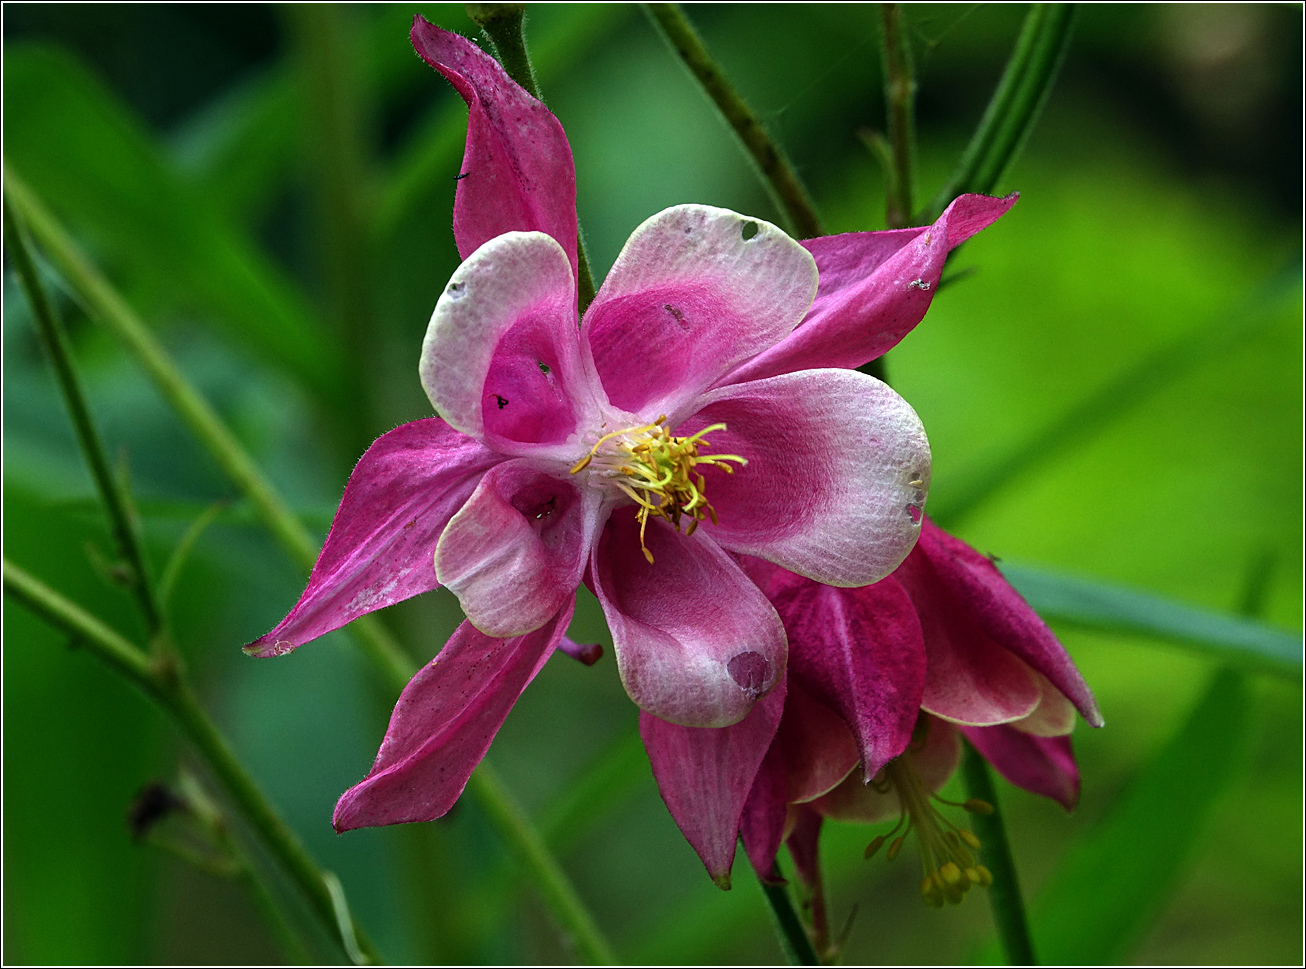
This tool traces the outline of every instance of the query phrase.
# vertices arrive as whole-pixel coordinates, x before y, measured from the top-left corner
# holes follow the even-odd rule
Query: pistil
[[[690,536],[705,519],[718,524],[717,513],[706,498],[706,483],[699,466],[711,466],[731,475],[735,469],[732,465],[744,466],[748,463],[743,457],[731,454],[702,454],[699,449],[710,447],[706,434],[727,428],[724,423],[713,424],[688,437],[675,437],[665,425],[667,419],[665,414],[652,423],[613,431],[600,437],[587,454],[570,469],[573,475],[586,469],[607,479],[638,506],[641,549],[648,562],[653,564],[654,558],[644,542],[649,517],[662,517],[680,532],[682,518],[690,519],[684,533]]]

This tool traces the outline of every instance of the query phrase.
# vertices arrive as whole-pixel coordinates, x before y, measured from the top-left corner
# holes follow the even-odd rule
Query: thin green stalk
[[[969,192],[991,193],[1029,134],[1051,89],[1068,45],[1075,12],[1073,4],[1041,3],[1031,7],[1004,73],[968,146],[949,180],[917,219],[918,224],[932,223],[956,196]]]
[[[48,297],[27,244],[25,227],[12,210],[7,187],[3,204],[3,241],[37,323],[37,331],[49,358],[70,416],[77,439],[108,516],[118,553],[131,571],[131,587],[140,605],[152,642],[158,650],[165,647],[163,614],[134,517],[120,485],[112,470],[96,428],[78,375],[72,359],[72,351],[55,307]]]
[[[987,889],[1000,942],[1009,965],[1037,965],[1016,869],[991,773],[987,763],[973,747],[963,742],[962,772],[969,797],[984,801],[994,807],[992,814],[972,814],[971,821],[983,846],[983,859],[993,876],[992,885]]]
[[[650,3],[643,6],[673,49],[719,110],[756,166],[777,205],[790,222],[789,229],[801,238],[811,238],[825,234],[809,195],[779,146],[769,135],[755,114],[712,58],[677,3]]]
[[[591,965],[617,965],[615,954],[542,839],[491,767],[483,761],[471,777],[469,787],[496,825],[535,872],[537,885],[559,922],[578,950]]]
[[[760,882],[770,912],[775,930],[790,965],[816,966],[821,964],[815,948],[793,905],[787,883],[774,884]]]
[[[218,780],[239,807],[261,839],[307,896],[316,913],[334,933],[338,928],[337,913],[322,871],[318,869],[293,831],[284,822],[236,758],[221,733],[201,707],[190,686],[175,667],[150,664],[143,651],[77,605],[7,560],[3,562],[3,588],[50,624],[65,631],[158,702],[172,717]],[[365,939],[358,943],[370,962],[378,961],[377,953]]]
[[[881,10],[884,54],[885,96],[892,164],[886,200],[886,218],[889,229],[904,228],[911,224],[913,187],[912,150],[914,135],[914,101],[916,89],[910,45],[901,23],[902,9],[898,3],[882,3]]]
[[[543,101],[525,40],[525,3],[467,3],[466,7],[468,16],[479,25],[493,46],[502,65],[511,78],[537,100]],[[578,285],[579,309],[582,314],[596,295],[596,288],[589,262],[584,238],[578,227]]]
[[[112,330],[147,370],[161,393],[256,511],[293,558],[308,568],[315,562],[318,549],[309,534],[205,400],[190,385],[147,328],[98,271],[88,262],[66,233],[11,169],[5,168],[6,190],[54,264],[96,317]],[[563,925],[593,924],[556,859],[543,848],[521,852],[522,861],[550,904],[558,904],[553,913]],[[417,667],[373,616],[356,619],[348,628],[369,659],[397,691],[407,684]],[[518,847],[540,842],[539,835],[519,811],[504,810],[497,802],[486,805],[505,839]],[[475,774],[471,786],[478,799],[493,800],[495,785],[477,783]],[[570,887],[566,894],[553,889],[561,883]]]
[[[378,343],[371,299],[370,223],[365,186],[366,161],[364,113],[357,66],[349,48],[353,11],[341,4],[289,4],[285,8],[297,46],[304,107],[302,135],[308,147],[310,186],[320,230],[317,236],[324,315],[332,322],[352,363],[355,405],[348,409],[349,433],[339,443],[350,460],[371,443],[376,408],[369,383],[359,375],[378,372]]]

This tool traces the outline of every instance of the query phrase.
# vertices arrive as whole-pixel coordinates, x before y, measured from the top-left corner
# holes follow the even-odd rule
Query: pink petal
[[[726,423],[726,429],[710,432],[708,452],[741,455],[749,463],[730,475],[710,466],[704,471],[707,498],[719,514],[719,526],[706,526],[713,538],[730,551],[757,556],[824,583],[841,586],[863,586],[880,580],[895,569],[915,544],[930,477],[931,457],[922,425],[911,407],[881,381],[849,370],[822,370],[783,375],[722,388],[705,395],[702,409],[675,431],[682,436],[716,423]]]
[[[640,730],[660,792],[674,820],[704,864],[713,880],[722,888],[730,888],[730,873],[744,804],[780,720],[785,700],[785,689],[782,681],[739,722],[722,728],[687,727],[669,723],[643,711],[640,715]]]
[[[664,211],[644,222],[627,241],[584,319],[582,329],[608,397],[615,406],[653,418],[659,413],[673,415],[736,364],[774,344],[794,328],[806,312],[816,291],[817,275],[812,257],[776,226],[726,210],[699,205],[682,205]],[[740,231],[749,226],[756,227],[756,235],[746,240]]]
[[[749,860],[758,876],[764,883],[778,883],[783,880],[775,868],[776,855],[783,840],[789,806],[785,796],[787,767],[785,755],[773,742],[755,776],[741,816],[739,834]]]
[[[786,841],[797,872],[805,887],[811,892],[821,885],[821,876],[819,860],[819,838],[823,820],[821,814],[808,807],[802,807],[797,812],[796,822]]]
[[[1013,784],[1056,801],[1071,811],[1077,803],[1080,791],[1080,780],[1069,736],[1037,737],[1016,729],[1011,724],[991,727],[961,727],[966,737],[1003,777]]]
[[[446,813],[461,794],[474,768],[480,762],[514,703],[548,658],[571,618],[572,608],[570,603],[546,625],[525,636],[506,640],[489,638],[464,621],[440,653],[408,683],[397,702],[374,765],[366,778],[341,796],[332,821],[338,833],[355,828],[434,819]]]
[[[766,695],[783,676],[786,658],[785,632],[776,611],[738,565],[699,529],[693,536],[681,535],[659,519],[649,520],[644,541],[656,561],[647,563],[640,548],[639,527],[631,506],[614,511],[597,543],[590,563],[595,588],[613,637],[618,669],[627,693],[638,706],[661,719],[686,726],[723,727],[741,721],[757,700]]]
[[[1043,676],[1035,672],[1033,674],[1040,687],[1041,697],[1039,703],[1030,715],[1022,719],[1010,722],[1010,726],[1019,731],[1040,737],[1054,737],[1067,735],[1072,732],[1076,719],[1076,710],[1073,704]]]
[[[326,540],[304,592],[291,612],[269,633],[244,648],[259,657],[277,656],[342,626],[364,614],[437,587],[439,583],[431,560],[438,538],[453,515],[473,491],[479,478],[501,458],[435,417],[405,424],[379,437],[363,455],[350,478]]]
[[[516,637],[539,627],[570,601],[579,585],[600,520],[600,499],[596,492],[535,470],[528,462],[518,459],[501,463],[485,475],[477,489],[448,524],[435,551],[435,570],[441,582],[457,596],[470,622],[488,636]]]
[[[926,677],[926,654],[919,621],[909,596],[892,577],[862,588],[837,589],[785,572],[791,579],[770,596],[785,624],[790,644],[791,705],[805,690],[840,716],[856,735],[864,770],[872,776],[907,747],[917,720]],[[786,710],[786,726],[791,714]]]
[[[514,82],[495,59],[468,40],[428,23],[420,16],[415,16],[410,36],[414,48],[429,65],[446,77],[468,104],[469,118],[466,148],[454,204],[454,231],[460,255],[464,259],[490,239],[506,232],[537,230],[548,234],[564,248],[574,276],[577,263],[576,187],[572,152],[560,122],[546,107]]]
[[[981,630],[992,641],[1021,659],[1050,682],[1073,703],[1091,726],[1101,726],[1103,721],[1091,692],[1062,645],[1029,605],[1004,578],[990,559],[927,520],[923,528],[919,549],[928,559],[941,585],[947,588],[949,598],[957,610],[964,610],[974,628]]]
[[[920,322],[933,299],[948,252],[1002,216],[1016,201],[1015,194],[1001,199],[963,194],[929,228],[845,234],[814,239],[802,243],[815,257],[820,274],[820,290],[804,322],[782,342],[742,365],[727,378],[730,383],[756,379],[798,370],[832,367],[856,368],[888,351]]]
[[[491,239],[462,263],[439,298],[426,332],[419,369],[423,386],[436,411],[454,427],[508,454],[532,453],[533,445],[561,442],[574,430],[579,416],[576,401],[588,401],[590,382],[582,369],[573,307],[574,281],[563,250],[547,234],[513,232]]]
[[[793,680],[789,680],[784,716],[773,745],[781,751],[787,766],[785,796],[787,803],[802,803],[813,800],[827,793],[844,780],[858,765],[860,758],[857,742],[847,724],[834,710],[811,695]]]

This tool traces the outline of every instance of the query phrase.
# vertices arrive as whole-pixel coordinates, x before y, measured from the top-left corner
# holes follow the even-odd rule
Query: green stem
[[[467,3],[466,8],[469,17],[480,26],[498,54],[498,59],[510,77],[533,97],[543,102],[525,40],[525,3]],[[597,293],[589,262],[584,238],[578,227],[578,281],[579,311],[583,314]]]
[[[775,930],[790,965],[815,966],[821,964],[814,946],[793,905],[787,883],[774,884],[761,882],[762,891],[767,902]]]
[[[612,949],[536,829],[531,824],[520,807],[510,795],[492,767],[483,761],[472,775],[469,786],[496,826],[535,872],[537,885],[547,903],[553,910],[563,930],[569,934],[577,949],[591,965],[616,965],[617,961]]]
[[[205,400],[189,384],[146,327],[98,271],[90,265],[66,233],[11,169],[5,168],[5,188],[55,265],[97,318],[109,328],[140,361],[166,399],[295,560],[308,568],[315,562],[318,550],[309,534]],[[556,859],[541,847],[539,851],[523,851],[520,858],[550,904],[558,904],[553,913],[563,925],[593,923]],[[350,624],[349,630],[374,666],[388,679],[396,692],[404,687],[417,668],[375,617],[364,616]],[[505,840],[519,847],[541,840],[521,811],[509,811],[487,804]],[[471,787],[478,798],[492,797],[494,785],[477,784],[475,773]],[[558,884],[568,885],[568,893],[553,891]]]
[[[352,364],[354,393],[343,422],[349,429],[339,444],[350,461],[373,441],[376,409],[369,383],[358,376],[378,372],[378,339],[372,311],[369,224],[365,188],[366,159],[363,110],[355,63],[349,55],[352,10],[337,4],[290,4],[285,7],[298,47],[304,108],[303,135],[309,160],[310,188],[315,200],[319,225],[318,244],[325,316],[332,321]]]
[[[292,830],[283,821],[237,759],[220,732],[201,707],[188,683],[175,667],[151,664],[141,650],[95,617],[7,560],[3,562],[3,589],[23,603],[45,621],[71,635],[149,695],[167,711],[238,806],[268,848],[304,892],[319,918],[338,935],[337,913],[326,880]],[[359,942],[369,961],[379,961],[370,943]]]
[[[988,892],[998,934],[1008,965],[1037,965],[1016,870],[991,773],[985,760],[972,746],[963,742],[962,772],[969,796],[984,801],[993,806],[993,812],[987,815],[975,814],[971,820],[983,848],[983,860],[992,873],[993,881]]]
[[[1041,3],[1031,7],[1004,73],[968,146],[949,180],[917,219],[918,224],[932,223],[954,198],[965,193],[991,193],[1030,132],[1051,89],[1068,45],[1075,12],[1073,4]]]
[[[886,200],[886,218],[889,229],[905,228],[911,223],[913,186],[912,165],[912,147],[914,136],[914,100],[916,88],[910,45],[901,24],[901,4],[884,2],[881,7],[884,52],[885,96],[892,164]]]
[[[649,3],[645,8],[673,49],[719,110],[760,172],[775,202],[790,222],[789,228],[801,238],[811,238],[825,234],[810,197],[778,144],[773,141],[755,114],[712,58],[677,3]]]
[[[163,614],[131,507],[111,468],[102,443],[96,430],[79,377],[73,364],[72,351],[56,310],[41,281],[26,240],[25,227],[11,208],[7,186],[3,204],[3,240],[37,323],[37,331],[51,362],[82,452],[109,517],[118,553],[131,570],[131,587],[139,602],[153,644],[159,649],[166,649]]]

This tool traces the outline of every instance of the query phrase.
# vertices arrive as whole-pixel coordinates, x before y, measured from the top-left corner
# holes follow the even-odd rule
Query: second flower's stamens
[[[871,784],[883,794],[891,788],[897,793],[902,811],[897,824],[887,835],[878,836],[867,846],[865,857],[870,858],[888,839],[893,838],[887,853],[888,861],[896,857],[906,835],[914,830],[920,845],[923,874],[921,890],[924,901],[934,907],[958,903],[974,885],[986,887],[992,884],[992,874],[985,866],[978,864],[972,852],[980,850],[981,842],[970,830],[956,826],[932,804],[932,800],[979,814],[992,813],[992,806],[975,798],[963,803],[952,802],[931,794],[924,786],[912,763],[911,747],[908,751],[887,765]],[[893,837],[905,823],[906,829],[901,836]]]
[[[697,468],[704,465],[715,467],[727,473],[735,472],[732,464],[747,465],[746,458],[731,454],[700,454],[698,449],[710,446],[706,434],[727,428],[724,423],[711,425],[688,437],[674,437],[665,425],[667,418],[663,414],[654,423],[622,429],[603,435],[571,469],[573,475],[585,470],[611,480],[611,485],[631,499],[638,507],[641,549],[649,564],[655,561],[644,540],[649,517],[662,517],[680,531],[681,518],[690,519],[685,534],[690,536],[705,519],[718,524],[718,515],[706,497],[706,480]]]

